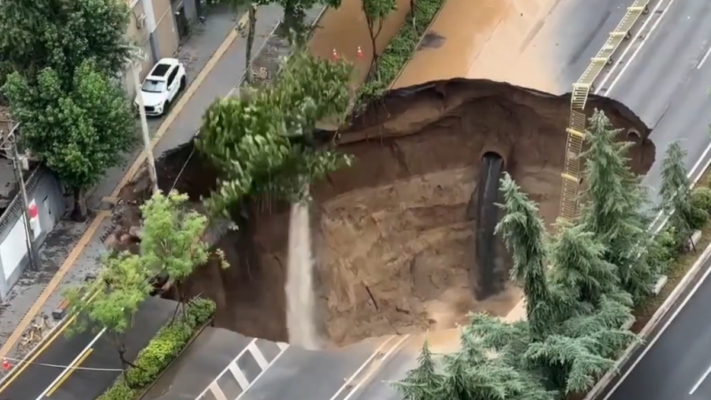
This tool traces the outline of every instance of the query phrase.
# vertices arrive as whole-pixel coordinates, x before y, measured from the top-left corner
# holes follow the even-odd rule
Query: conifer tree
[[[538,206],[528,199],[520,190],[509,174],[505,173],[501,180],[501,190],[503,194],[504,202],[501,206],[505,214],[496,228],[495,234],[501,234],[507,248],[512,256],[513,262],[511,274],[515,281],[522,285],[526,298],[527,318],[529,322],[531,333],[535,339],[542,339],[549,330],[554,318],[553,301],[546,277],[546,255],[544,241],[546,234],[544,225],[538,213]]]
[[[561,220],[558,233],[553,242],[550,249],[550,256],[552,267],[552,282],[557,285],[576,301],[589,304],[596,308],[600,306],[604,296],[618,292],[619,288],[619,280],[616,266],[604,259],[605,248],[595,237],[593,233],[585,230],[586,226],[582,225],[571,226]]]
[[[693,204],[690,185],[684,160],[687,154],[681,147],[677,140],[668,147],[662,164],[660,193],[662,210],[669,216],[669,225],[675,233],[679,243],[684,243],[690,237],[694,230],[700,227],[708,216],[699,218],[705,211],[696,209]]]
[[[621,131],[613,128],[609,120],[602,111],[596,110],[590,120],[590,125],[586,137],[589,148],[583,155],[586,160],[585,180],[587,188],[583,199],[585,203],[582,210],[582,220],[586,227],[605,248],[605,259],[617,267],[621,287],[635,298],[640,298],[648,294],[655,277],[655,270],[648,264],[646,246],[651,239],[647,231],[649,220],[646,210],[648,206],[646,193],[641,187],[639,179],[629,167],[626,154],[632,143],[615,141]]]

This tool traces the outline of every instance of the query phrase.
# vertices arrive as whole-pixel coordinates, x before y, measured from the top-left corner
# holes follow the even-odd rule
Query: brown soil
[[[474,266],[473,218],[467,210],[476,187],[481,156],[491,150],[505,157],[507,170],[532,199],[540,203],[541,213],[547,224],[554,222],[558,209],[569,105],[569,98],[490,81],[454,79],[393,91],[377,104],[373,104],[339,136],[339,148],[357,157],[354,167],[334,173],[327,182],[312,188],[315,201],[312,210],[316,271],[324,333],[336,345],[352,343],[366,337],[452,327],[463,320],[469,311],[486,311],[503,317],[520,299],[519,291],[511,287],[484,302],[474,301],[467,271]],[[200,269],[186,282],[189,293],[214,298],[218,302],[217,325],[249,335],[284,341],[288,339],[285,320],[285,268],[288,228],[288,207],[279,207],[268,212],[254,208],[248,225],[239,232],[230,232],[218,242],[233,267],[223,271],[210,264]],[[654,145],[647,139],[649,130],[631,111],[616,101],[592,96],[590,106],[604,110],[617,127],[639,131],[645,140],[631,149],[631,164],[636,172],[645,173],[654,161]],[[216,173],[194,155],[175,188],[197,200],[215,186]],[[193,147],[187,146],[158,161],[162,187],[167,190]],[[145,178],[140,178],[122,191],[122,198],[140,200],[145,197]],[[121,222],[124,231],[137,220],[135,215]]]

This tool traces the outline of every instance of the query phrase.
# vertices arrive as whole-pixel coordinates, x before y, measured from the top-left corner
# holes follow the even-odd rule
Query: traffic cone
[[[364,56],[362,51],[361,46],[357,46],[357,57],[359,58],[363,58],[363,56]]]
[[[3,359],[2,366],[4,372],[6,372],[11,368],[11,364],[10,363],[7,359]]]
[[[339,58],[337,52],[335,48],[334,47],[332,54],[333,61],[338,61]]]

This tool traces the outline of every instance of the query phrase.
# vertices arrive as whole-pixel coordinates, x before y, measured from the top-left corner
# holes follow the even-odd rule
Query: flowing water
[[[321,348],[321,343],[315,324],[315,294],[313,280],[314,269],[311,242],[311,233],[309,221],[309,204],[304,201],[292,205],[289,224],[287,278],[285,287],[287,308],[286,318],[289,340],[291,344],[300,345],[307,349],[314,350]]]

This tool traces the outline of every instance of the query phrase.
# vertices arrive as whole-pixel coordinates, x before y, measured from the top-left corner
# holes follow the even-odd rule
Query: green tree
[[[504,202],[501,206],[505,214],[495,229],[495,234],[501,234],[507,248],[512,256],[513,262],[511,274],[514,278],[523,288],[526,299],[527,316],[530,326],[531,333],[534,338],[543,338],[549,329],[555,314],[553,308],[555,307],[546,276],[546,256],[545,243],[546,233],[544,225],[538,213],[538,208],[536,204],[529,200],[512,179],[507,172],[501,180],[501,190],[503,194]]]
[[[50,68],[43,69],[36,78],[26,78],[22,73],[14,72],[7,79],[3,90],[10,102],[10,110],[13,117],[21,123],[21,143],[27,147],[58,176],[74,193],[75,204],[73,218],[83,220],[87,217],[86,190],[100,181],[107,169],[119,164],[121,159],[118,155],[130,149],[135,138],[134,131],[135,124],[124,92],[113,80],[99,70],[96,63],[91,60],[86,60],[74,70],[71,85],[64,85],[60,73]]]
[[[128,21],[128,11],[126,2],[111,0],[87,0],[68,2],[61,0],[39,0],[26,2],[10,1],[0,2],[0,28],[3,33],[0,43],[0,76],[2,80],[13,72],[18,72],[32,82],[45,68],[52,68],[59,77],[62,89],[67,92],[71,91],[76,69],[87,59],[92,58],[96,60],[96,67],[98,71],[112,75],[120,73],[124,68],[129,56],[129,51],[125,34]]]
[[[302,199],[307,194],[304,190],[310,183],[324,178],[326,174],[350,162],[349,157],[320,146],[314,138],[315,122],[328,118],[344,118],[350,99],[347,83],[352,68],[343,62],[335,63],[314,58],[299,50],[287,62],[277,82],[261,89],[245,91],[239,98],[229,98],[218,100],[206,111],[199,139],[196,143],[197,148],[222,170],[224,177],[217,190],[207,202],[209,210],[228,214],[232,206],[244,205],[250,196],[262,196],[269,199],[295,201]]]
[[[405,400],[434,400],[445,399],[445,394],[442,387],[445,377],[438,372],[438,368],[433,354],[430,350],[427,340],[423,345],[418,361],[418,366],[407,373],[405,378],[393,385]]]
[[[125,357],[126,349],[125,335],[133,327],[134,317],[139,307],[148,296],[151,289],[149,282],[149,273],[139,256],[125,253],[103,259],[104,268],[102,273],[96,281],[91,281],[67,291],[65,296],[69,303],[69,312],[75,313],[78,317],[74,330],[84,330],[88,328],[98,329],[107,333],[116,347],[120,359],[125,370],[126,366],[137,367]]]
[[[364,13],[371,43],[373,56],[371,62],[371,73],[377,69],[373,68],[376,64],[379,56],[377,49],[377,39],[382,31],[384,20],[389,14],[397,9],[397,0],[361,0],[363,13]]]
[[[281,5],[284,11],[284,16],[282,24],[282,30],[287,34],[289,39],[292,44],[303,44],[308,37],[310,29],[305,22],[306,12],[318,4],[323,4],[327,6],[336,8],[340,7],[341,0],[276,0],[277,3]]]
[[[185,304],[186,300],[182,285],[183,280],[191,275],[195,269],[206,263],[210,255],[209,245],[201,239],[207,228],[208,222],[206,217],[195,211],[190,209],[187,202],[189,196],[172,191],[166,196],[161,193],[157,193],[140,207],[143,218],[143,227],[140,246],[142,259],[148,269],[155,275],[164,275],[173,281],[178,295],[179,303]],[[223,267],[228,267],[224,257],[220,257],[223,263]]]
[[[585,158],[585,180],[588,189],[583,193],[583,204],[581,218],[586,227],[605,248],[605,259],[616,266],[622,288],[637,299],[647,296],[658,271],[648,264],[647,250],[651,237],[646,229],[650,221],[647,213],[648,203],[646,193],[641,187],[639,179],[630,168],[627,156],[631,143],[616,140],[621,131],[613,128],[609,120],[602,111],[596,110],[591,118],[586,138],[589,148],[582,156]]]
[[[661,208],[669,217],[669,224],[677,235],[679,243],[684,243],[691,237],[693,230],[699,228],[697,218],[700,210],[695,208],[692,201],[690,181],[687,176],[687,171],[684,161],[686,157],[686,152],[681,147],[680,143],[677,141],[669,145],[662,163],[660,195],[661,199]]]
[[[594,234],[585,230],[586,226],[582,224],[575,226],[561,224],[550,248],[550,258],[552,266],[552,282],[567,290],[569,294],[576,300],[596,307],[600,305],[605,295],[616,293],[619,289],[619,279],[616,266],[605,260],[605,247],[596,239]]]

